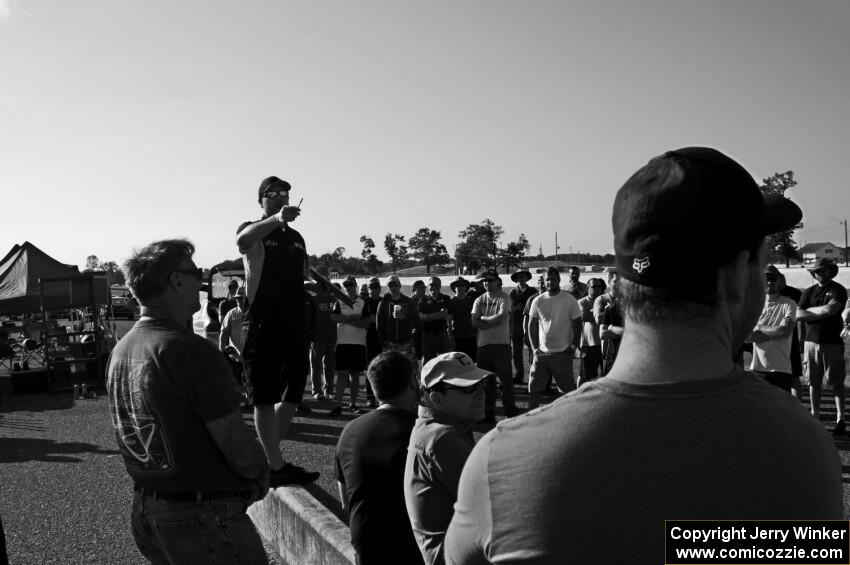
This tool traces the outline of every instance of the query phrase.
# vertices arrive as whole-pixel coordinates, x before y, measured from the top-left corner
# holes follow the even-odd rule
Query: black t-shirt
[[[378,563],[421,564],[422,558],[412,531],[405,503],[403,482],[407,448],[416,417],[416,413],[396,408],[382,408],[357,418],[346,425],[338,441],[335,459],[338,481],[345,485],[349,504],[349,522],[352,544],[360,556],[360,564]]]
[[[835,314],[823,319],[812,321],[806,321],[805,341],[822,344],[827,343],[844,343],[840,336],[843,326],[841,312],[847,300],[847,292],[845,288],[833,280],[822,286],[818,284],[810,287],[804,291],[798,305],[802,309],[825,305],[834,299],[843,307]]]
[[[288,311],[301,313],[304,293],[304,271],[307,259],[305,240],[297,230],[288,226],[284,229],[274,229],[262,239],[262,253],[248,253],[249,268],[252,278],[258,269],[260,280],[251,303],[261,302],[285,305]],[[253,222],[246,222],[239,226],[238,232]]]
[[[457,296],[450,299],[449,306],[449,312],[452,317],[453,333],[454,338],[471,338],[475,337],[475,330],[472,325],[471,320],[471,313],[473,304],[475,299],[467,295],[462,299]]]
[[[107,383],[114,433],[128,472],[137,485],[163,492],[247,490],[252,482],[235,474],[204,424],[235,412],[239,407],[239,392],[229,364],[213,344],[173,321],[142,317],[112,351],[107,370]]]
[[[449,309],[450,296],[440,294],[436,297],[427,295],[420,300],[418,306],[418,310],[420,314],[432,314],[440,311]],[[447,321],[444,319],[438,319],[436,320],[430,320],[422,322],[423,331],[428,332],[445,331],[447,328]]]

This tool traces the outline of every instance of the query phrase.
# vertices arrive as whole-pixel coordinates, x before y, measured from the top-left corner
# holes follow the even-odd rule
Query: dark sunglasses
[[[193,275],[200,280],[203,278],[203,268],[195,268],[193,269],[187,268],[185,269],[174,269],[170,272],[175,273],[173,272],[184,274]]]
[[[267,191],[263,193],[263,197],[266,198],[271,199],[280,197],[286,194],[288,194],[288,191],[278,190],[276,191]]]
[[[484,389],[485,381],[481,380],[474,385],[466,387],[462,387],[445,383],[439,383],[430,389],[431,391],[442,392],[444,393],[451,390],[454,390],[462,394],[471,395]]]

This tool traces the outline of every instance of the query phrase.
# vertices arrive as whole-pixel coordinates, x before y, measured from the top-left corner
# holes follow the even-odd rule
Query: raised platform
[[[350,533],[348,527],[303,488],[299,486],[275,488],[261,501],[255,503],[249,508],[248,513],[260,533],[278,552],[286,564],[293,565],[319,564],[326,565],[355,565],[355,552],[350,543]]]

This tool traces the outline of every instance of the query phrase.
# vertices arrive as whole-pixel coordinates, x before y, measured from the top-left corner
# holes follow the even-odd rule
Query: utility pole
[[[848,258],[848,235],[847,220],[845,219],[840,223],[844,223],[845,239],[845,247],[844,251],[845,263],[845,267],[849,266],[848,261],[850,258]]]
[[[558,235],[556,231],[555,234],[555,264],[557,265],[559,259],[558,258],[559,245],[558,244]]]

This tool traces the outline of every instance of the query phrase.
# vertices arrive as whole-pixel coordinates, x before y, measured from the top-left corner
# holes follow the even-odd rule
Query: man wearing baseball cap
[[[805,324],[804,353],[804,374],[809,381],[810,391],[811,413],[815,418],[819,418],[822,383],[825,377],[833,390],[837,412],[837,421],[832,431],[834,436],[844,436],[846,432],[845,415],[845,390],[844,381],[846,374],[844,355],[845,346],[841,334],[843,325],[841,315],[842,309],[847,299],[847,289],[833,280],[839,271],[838,266],[829,258],[822,258],[809,272],[817,282],[805,290],[798,304],[797,319]]]
[[[663,153],[636,172],[616,194],[612,220],[618,279],[617,297],[625,319],[625,330],[612,372],[555,403],[521,417],[502,422],[479,442],[465,465],[454,515],[445,540],[445,563],[665,563],[665,520],[735,519],[842,519],[841,463],[831,437],[791,396],[734,364],[733,357],[755,325],[764,302],[765,235],[794,227],[802,217],[801,209],[783,197],[763,197],[755,181],[741,165],[713,148],[691,147]]]
[[[474,443],[471,427],[484,417],[484,380],[491,373],[481,369],[464,353],[450,352],[435,357],[424,365],[421,375],[421,383],[426,407],[422,409],[411,434],[405,467],[404,484],[405,500],[413,531],[426,565],[442,562],[442,550],[444,535],[452,516],[461,472]]]
[[[280,452],[280,444],[302,399],[308,368],[309,337],[304,332],[305,296],[304,281],[307,275],[307,254],[304,239],[290,224],[300,216],[300,207],[289,205],[291,184],[272,175],[261,182],[258,193],[258,202],[262,211],[261,220],[244,222],[237,230],[237,245],[244,261],[248,328],[243,356],[246,377],[253,396],[255,426],[271,467],[271,486],[313,482],[320,475],[284,460]]]
[[[780,271],[773,265],[767,265],[764,270],[766,295],[763,309],[756,325],[747,340],[752,343],[752,361],[750,369],[759,374],[770,383],[790,393],[792,382],[792,369],[791,356],[792,334],[796,321],[796,303],[789,298],[780,295]]]

